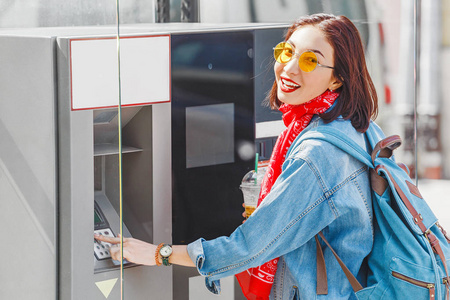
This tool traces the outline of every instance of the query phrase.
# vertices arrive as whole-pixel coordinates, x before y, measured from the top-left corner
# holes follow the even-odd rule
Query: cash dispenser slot
[[[117,154],[119,153],[119,149],[118,144],[99,144],[94,146],[94,157],[98,156],[111,155]],[[121,150],[122,154],[130,153],[135,152],[139,152],[143,150],[141,149],[124,145],[122,145],[122,149]]]
[[[117,141],[118,129],[117,119],[118,112],[116,108],[111,110],[102,110],[94,112],[94,130],[95,136],[94,153],[94,157],[98,156],[119,154],[119,146]],[[123,110],[122,115],[122,127],[126,126],[131,119],[136,115],[140,108],[128,108]],[[122,154],[142,151],[142,149],[123,144],[121,150]]]

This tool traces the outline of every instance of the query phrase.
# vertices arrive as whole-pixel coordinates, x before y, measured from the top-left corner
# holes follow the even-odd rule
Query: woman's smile
[[[281,84],[280,85],[280,89],[285,93],[289,93],[294,91],[301,87],[301,85],[292,80],[287,78],[283,76],[281,76],[280,79]]]

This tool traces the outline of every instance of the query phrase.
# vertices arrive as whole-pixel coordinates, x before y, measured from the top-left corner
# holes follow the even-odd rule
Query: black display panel
[[[173,195],[173,244],[186,244],[200,238],[210,239],[223,235],[228,235],[242,223],[243,199],[239,187],[241,179],[254,165],[254,94],[253,31],[244,31],[173,35],[171,39],[172,55],[172,135]]]

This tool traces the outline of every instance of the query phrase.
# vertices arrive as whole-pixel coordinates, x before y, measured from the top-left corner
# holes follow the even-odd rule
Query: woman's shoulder
[[[366,141],[363,133],[359,132],[352,126],[351,121],[340,117],[329,123],[325,123],[324,120],[317,116],[315,116],[311,122],[297,138],[288,151],[287,158],[302,157],[302,158],[306,157],[310,160],[322,160],[326,157],[333,157],[334,161],[340,159],[340,157],[348,155],[332,144],[324,140],[314,139],[310,139],[302,140],[303,134],[315,130],[320,127],[331,127],[339,132],[344,136],[348,137],[354,141],[364,149],[367,149]]]

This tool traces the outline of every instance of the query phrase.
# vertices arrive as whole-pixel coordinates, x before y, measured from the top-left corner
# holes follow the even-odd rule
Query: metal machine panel
[[[52,38],[30,40],[22,37],[0,36],[0,89],[1,93],[0,108],[0,218],[2,222],[0,233],[3,239],[1,252],[4,258],[2,263],[0,299],[28,299],[32,294],[35,299],[55,299],[57,288],[57,251],[58,247],[57,230],[57,202],[56,159],[57,155],[55,135],[56,136],[54,70],[54,43]]]

